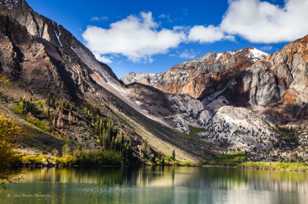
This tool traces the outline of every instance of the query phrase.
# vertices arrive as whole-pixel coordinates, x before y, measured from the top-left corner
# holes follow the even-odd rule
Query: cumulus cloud
[[[100,61],[107,63],[112,63],[111,55],[118,54],[125,56],[135,62],[142,60],[146,62],[151,62],[154,55],[168,53],[172,48],[176,48],[182,43],[211,43],[223,40],[234,40],[236,36],[240,36],[251,42],[267,44],[294,40],[308,34],[308,23],[305,22],[308,17],[308,0],[285,0],[284,5],[280,6],[267,1],[255,0],[228,0],[229,4],[228,8],[222,19],[221,23],[217,25],[202,25],[182,26],[176,25],[172,28],[167,29],[162,27],[154,20],[151,12],[141,12],[139,16],[132,15],[111,24],[108,28],[104,28],[95,26],[88,26],[83,35],[86,44],[95,54]],[[171,18],[169,15],[163,14],[157,17],[166,21]],[[178,57],[188,58],[191,56],[188,52],[184,52]],[[106,20],[106,17],[93,17],[92,21]]]
[[[189,33],[188,38],[189,41],[203,43],[209,43],[218,41],[226,39],[233,39],[232,36],[226,34],[219,28],[221,27],[216,27],[212,25],[206,26],[198,25],[193,27],[192,27]]]
[[[178,46],[185,38],[184,32],[176,29],[171,29],[159,28],[158,24],[154,20],[151,12],[142,12],[139,17],[131,15],[124,19],[111,24],[107,29],[94,26],[89,26],[83,34],[86,44],[96,55],[102,58],[106,54],[120,54],[127,57],[133,61],[138,61],[143,59],[147,60],[151,60],[151,56],[162,53],[167,53],[170,49]]]
[[[241,36],[252,42],[261,43],[275,43],[285,41],[292,41],[305,35],[308,34],[308,23],[306,22],[308,18],[308,0],[285,0],[285,3],[283,7],[264,1],[256,0],[230,0],[230,4],[221,24],[221,29],[225,32],[232,34]]]

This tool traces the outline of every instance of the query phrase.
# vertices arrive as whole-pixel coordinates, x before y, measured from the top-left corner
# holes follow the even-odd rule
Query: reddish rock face
[[[265,58],[267,54],[255,49],[244,49],[235,52],[215,53],[207,55],[199,59],[190,61],[177,65],[166,72],[158,75],[141,77],[137,79],[133,79],[129,76],[124,79],[125,83],[135,82],[139,82],[144,84],[153,86],[165,92],[173,94],[186,94],[198,99],[201,97],[218,82],[224,79],[234,72],[242,70],[252,65],[256,61]],[[147,81],[143,79],[147,77]]]
[[[202,139],[213,144],[213,146],[218,146],[231,151],[244,150],[252,160],[270,159],[277,156],[274,152],[283,152],[289,148],[298,148],[299,152],[307,147],[307,130],[306,126],[308,118],[308,36],[289,44],[279,51],[270,56],[264,54],[254,49],[246,49],[235,52],[231,52],[216,54],[209,54],[200,59],[194,60],[178,65],[163,73],[157,74],[140,74],[132,73],[122,80],[127,84],[134,83],[130,87],[134,87],[131,98],[139,103],[141,107],[153,115],[159,116],[169,124],[185,132],[189,132],[191,127],[205,128],[198,135]],[[285,134],[287,130],[299,142],[294,145],[282,140]],[[148,85],[156,88],[155,94],[142,84]]]
[[[235,106],[253,107],[262,107],[266,109],[270,106],[268,113],[277,111],[281,113],[286,112],[292,114],[288,112],[298,108],[290,108],[290,106],[302,107],[298,110],[305,108],[308,101],[308,67],[307,63],[308,55],[308,36],[303,38],[289,44],[280,51],[269,56],[262,52],[255,49],[245,49],[234,52],[228,52],[216,54],[209,54],[200,59],[194,60],[180,64],[161,74],[140,74],[133,73],[124,78],[125,83],[137,82],[152,86],[166,93],[173,94],[186,94],[202,101],[205,105],[215,103],[216,100],[225,102],[224,104]]]

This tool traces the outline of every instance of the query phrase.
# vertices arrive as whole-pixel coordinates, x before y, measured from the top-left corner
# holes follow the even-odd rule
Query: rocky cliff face
[[[202,104],[202,102],[187,95],[168,94],[163,92],[159,90],[142,84],[135,83],[128,86],[128,97],[140,107],[147,115],[151,115],[155,117],[160,119],[161,122],[166,124],[172,128],[174,128],[182,132],[189,134],[192,127],[196,127],[201,126],[207,123],[212,113]]]
[[[152,86],[167,93],[176,94],[186,94],[196,98],[202,97],[205,92],[215,86],[216,81],[218,81],[223,78],[231,72],[245,68],[251,65],[256,61],[266,58],[267,54],[256,49],[245,49],[233,52],[217,53],[210,53],[201,58],[183,63],[175,66],[163,73],[158,74],[132,73],[123,78],[124,83],[128,84],[136,82]]]
[[[98,136],[93,132],[95,131],[86,115],[80,112],[83,106],[91,106],[92,102],[89,97],[99,99],[104,93],[96,94],[100,89],[98,84],[90,77],[97,71],[90,68],[92,65],[81,57],[87,58],[93,63],[97,63],[91,53],[78,42],[70,33],[60,26],[53,22],[37,14],[29,7],[25,1],[19,0],[2,0],[0,4],[0,68],[2,80],[1,86],[2,106],[14,112],[14,107],[21,103],[33,104],[38,101],[42,102],[41,118],[35,115],[33,110],[26,113],[26,116],[18,115],[18,117],[31,117],[32,121],[41,120],[46,122],[46,126],[52,135],[62,135],[63,137],[57,138],[62,145],[64,140],[70,140],[73,148],[79,146],[86,148],[95,148],[100,145],[96,142]],[[98,64],[97,68],[101,77],[109,78],[118,83],[116,79],[112,74],[108,67],[102,64]],[[85,54],[81,56],[74,50],[79,50]],[[104,114],[98,112],[97,116],[104,118]],[[100,108],[102,112],[106,107],[103,105]],[[32,148],[36,144],[31,144],[29,148]],[[7,84],[3,83],[7,80]]]
[[[161,74],[141,74],[131,73],[122,80],[127,84],[136,82],[154,87],[166,93],[177,94],[186,94],[198,99],[204,103],[209,104],[215,101],[220,102],[224,101],[227,104],[239,106],[249,106],[251,107],[260,106],[264,107],[269,105],[290,104],[301,104],[307,103],[307,36],[290,44],[280,51],[270,56],[262,52],[255,49],[245,49],[233,52],[209,54],[202,58],[180,64]]]
[[[131,73],[122,80],[127,84],[135,83],[128,86],[137,86],[136,83],[144,84],[156,88],[168,103],[162,102],[157,95],[153,96],[150,91],[134,92],[133,100],[137,100],[140,106],[155,115],[159,115],[173,127],[190,134],[195,133],[202,140],[231,152],[244,151],[250,155],[250,159],[257,160],[275,159],[282,160],[290,160],[290,154],[299,154],[298,158],[308,160],[305,152],[307,148],[304,135],[297,132],[307,132],[301,124],[305,124],[308,118],[307,93],[307,70],[308,36],[286,45],[282,50],[270,56],[255,49],[245,49],[233,52],[209,54],[200,59],[194,60],[178,65],[163,73],[157,74],[141,74]],[[163,113],[159,112],[161,105],[170,103],[173,105],[164,105],[167,110]]]
[[[190,141],[182,134],[167,126],[151,116],[146,114],[127,97],[128,89],[117,78],[108,66],[97,61],[91,52],[79,42],[63,27],[33,11],[24,0],[0,0],[0,92],[1,98],[0,113],[4,113],[18,121],[29,130],[16,141],[20,149],[30,151],[42,151],[48,153],[53,149],[60,151],[63,145],[67,143],[73,149],[83,148],[88,149],[96,149],[102,147],[101,128],[114,128],[118,134],[119,138],[125,138],[124,143],[129,145],[136,158],[154,161],[165,156],[171,156],[175,150],[177,159],[195,162],[208,155],[209,151],[196,141]],[[117,144],[117,138],[109,138]]]
[[[275,53],[266,60],[260,61],[249,67],[245,71],[242,78],[239,82],[242,86],[242,90],[248,97],[249,103],[253,108],[258,107],[265,108],[267,113],[280,113],[280,120],[276,121],[288,122],[295,120],[307,119],[307,73],[307,66],[308,36],[289,44],[280,51]]]

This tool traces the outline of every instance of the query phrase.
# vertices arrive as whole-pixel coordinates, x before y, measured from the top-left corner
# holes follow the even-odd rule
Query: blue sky
[[[284,19],[284,22],[296,18],[304,18],[305,16],[294,17],[293,13],[304,12],[305,0],[290,0],[291,3],[297,1],[296,6],[290,6],[282,0],[263,1],[255,0],[200,0],[178,1],[156,0],[75,0],[46,0],[42,1],[34,0],[27,1],[37,12],[50,18],[61,24],[76,36],[80,41],[84,43],[103,60],[107,60],[114,71],[120,77],[129,72],[162,72],[174,65],[194,57],[202,56],[208,52],[216,52],[239,49],[246,47],[254,47],[270,53],[280,49],[286,42],[297,38],[307,32],[306,27],[296,33],[292,32],[291,23],[281,25],[280,19]],[[134,34],[130,35],[128,25],[136,25],[131,29],[142,29]],[[299,10],[292,12],[293,7]],[[282,30],[279,35],[277,28]],[[247,7],[248,12],[242,10]],[[111,46],[105,47],[109,42]],[[277,23],[281,27],[275,27]],[[123,44],[115,45],[123,41]],[[134,47],[132,49],[124,46]]]

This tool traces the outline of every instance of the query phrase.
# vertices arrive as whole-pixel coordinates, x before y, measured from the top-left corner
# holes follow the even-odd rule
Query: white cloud
[[[133,61],[138,61],[143,59],[147,60],[151,60],[151,56],[162,53],[167,53],[169,49],[177,47],[182,42],[185,40],[185,35],[183,31],[172,29],[159,28],[158,24],[153,19],[151,12],[143,12],[138,16],[129,16],[124,19],[111,24],[109,29],[107,29],[94,26],[89,26],[83,34],[87,46],[98,56],[102,57],[107,54],[121,54]]]
[[[221,29],[225,32],[242,36],[243,37],[252,42],[263,43],[273,43],[285,41],[292,41],[305,35],[308,34],[308,23],[306,22],[308,18],[308,0],[286,0],[283,8],[268,2],[257,0],[230,0],[230,4],[221,24]]]
[[[197,26],[192,27],[190,31],[188,36],[188,40],[192,42],[207,43],[215,42],[218,41],[226,39],[232,39],[232,37],[224,33],[220,28],[221,27],[216,27],[212,25],[210,25],[206,27],[201,25],[197,25]]]
[[[188,39],[193,42],[205,43],[214,42],[227,39],[230,40],[234,40],[234,35],[238,35],[252,42],[259,43],[274,43],[288,41],[292,41],[302,37],[308,34],[308,25],[305,20],[308,19],[308,0],[285,0],[285,3],[283,7],[265,1],[255,0],[230,0],[228,9],[226,12],[220,25],[216,26],[211,25],[206,27],[201,25],[192,27],[189,33]]]
[[[86,44],[95,54],[99,60],[108,63],[112,63],[111,56],[119,54],[125,56],[133,61],[140,61],[151,62],[154,55],[168,53],[172,48],[176,48],[182,43],[211,43],[223,40],[235,40],[235,36],[240,36],[252,42],[259,43],[274,43],[294,40],[308,34],[308,23],[305,22],[308,17],[308,0],[285,0],[283,7],[266,1],[256,0],[228,0],[229,6],[219,25],[194,25],[190,26],[176,25],[172,28],[167,29],[160,26],[153,18],[151,12],[142,12],[137,16],[131,15],[119,21],[112,23],[109,28],[105,28],[94,26],[88,26],[83,35]],[[157,17],[165,20],[171,18],[169,15],[163,14]],[[178,53],[179,57],[190,57],[187,51],[182,53]],[[92,20],[106,20],[106,17],[93,17]],[[264,46],[264,50],[270,48]]]

